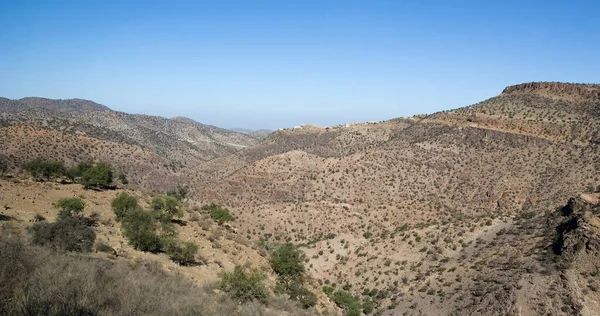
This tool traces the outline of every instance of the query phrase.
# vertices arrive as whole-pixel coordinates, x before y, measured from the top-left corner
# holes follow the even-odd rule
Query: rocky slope
[[[143,186],[161,191],[147,183],[189,183],[192,187],[194,203],[220,203],[228,206],[239,219],[232,225],[247,239],[264,246],[288,241],[299,245],[308,255],[309,274],[322,285],[346,290],[366,301],[373,301],[379,314],[432,315],[596,315],[600,310],[598,292],[598,194],[592,192],[600,186],[600,98],[598,85],[551,83],[529,83],[508,87],[498,96],[465,108],[371,124],[355,124],[326,128],[310,126],[273,132],[262,143],[241,143],[218,131],[212,134],[186,119],[171,120],[103,111],[89,111],[77,114],[81,121],[47,120],[49,110],[31,109],[18,114],[3,113],[6,135],[0,142],[2,152],[22,159],[43,153],[55,157],[102,157],[127,170]],[[184,146],[200,146],[200,139],[211,146],[197,152]],[[113,128],[104,136],[104,124]],[[231,147],[223,148],[216,145],[229,142]]]
[[[560,314],[577,313],[580,309],[565,309],[555,297],[537,307],[523,296],[530,292],[516,291],[532,281],[538,294],[544,268],[530,257],[540,251],[534,238],[554,235],[545,231],[541,221],[527,234],[507,233],[527,229],[531,216],[552,211],[580,192],[589,192],[599,185],[600,155],[597,141],[599,123],[597,86],[548,83],[531,83],[508,88],[499,96],[472,106],[451,111],[375,124],[360,124],[328,128],[306,127],[275,132],[258,145],[212,161],[213,167],[219,164],[233,167],[221,169],[221,179],[199,189],[196,196],[198,200],[227,204],[239,216],[238,227],[253,240],[276,243],[286,241],[307,245],[312,275],[326,285],[334,284],[364,298],[374,298],[381,312],[393,314],[443,314],[450,310],[460,314],[538,314],[543,311]],[[525,276],[530,265],[536,276],[529,279]],[[532,249],[525,259],[521,249]],[[559,297],[567,292],[556,288]]]

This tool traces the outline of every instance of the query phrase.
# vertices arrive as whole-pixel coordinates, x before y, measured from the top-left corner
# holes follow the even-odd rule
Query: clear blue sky
[[[596,1],[375,1],[297,1],[289,0],[267,1],[50,1],[0,0],[0,96],[15,98],[30,96],[90,99],[121,111],[167,116],[183,115],[204,123],[225,127],[274,128],[308,123],[328,125],[354,121],[380,120],[465,106],[499,94],[506,85],[532,81],[600,82],[600,3]]]

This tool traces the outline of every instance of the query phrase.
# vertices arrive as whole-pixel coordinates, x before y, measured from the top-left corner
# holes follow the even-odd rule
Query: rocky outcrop
[[[580,255],[600,255],[600,205],[592,203],[588,200],[578,197],[569,199],[569,203],[560,210],[564,219],[556,228],[557,236],[552,246],[554,254],[561,256],[568,261],[573,261]]]
[[[529,82],[506,87],[501,94],[510,94],[524,92],[528,92],[543,91],[555,94],[566,94],[579,96],[588,99],[600,99],[600,85],[596,84],[579,84],[555,82]]]

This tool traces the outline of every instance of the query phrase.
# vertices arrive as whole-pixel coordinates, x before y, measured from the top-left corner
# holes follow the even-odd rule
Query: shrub
[[[153,210],[158,211],[163,210],[165,206],[165,202],[163,198],[159,197],[153,197],[150,204],[150,208]]]
[[[234,298],[242,302],[246,302],[256,300],[265,304],[268,297],[268,292],[263,283],[265,276],[258,272],[247,272],[242,266],[235,266],[234,271],[232,272],[224,272],[219,283],[219,289],[230,294]]]
[[[179,274],[165,274],[159,264],[149,261],[138,261],[132,264],[121,260],[114,261],[84,256],[73,256],[37,247],[26,246],[15,237],[5,236],[0,228],[0,315],[147,315],[151,316],[174,315],[275,315],[283,314],[296,315],[308,315],[285,298],[279,297],[267,308],[256,302],[242,304],[230,299],[226,299],[225,294],[216,293],[196,285],[190,280]]]
[[[27,163],[22,167],[26,170],[31,174],[34,179],[39,180],[46,179],[44,180],[48,181],[52,178],[62,176],[66,174],[64,163],[60,161],[45,161],[38,158]]]
[[[163,240],[164,248],[165,251],[169,256],[171,260],[181,265],[186,266],[193,265],[197,263],[195,256],[199,247],[195,243],[191,242],[185,242],[180,245],[174,240]]]
[[[162,222],[166,223],[172,221],[173,217],[176,216],[180,218],[184,215],[179,201],[172,197],[163,198],[159,197],[155,197],[151,199],[150,207],[153,212],[156,219]]]
[[[279,278],[278,286],[282,292],[284,292],[288,294],[292,300],[297,300],[305,308],[313,307],[316,303],[316,295],[304,287],[304,266],[305,254],[289,242],[279,247],[272,253],[270,261],[273,270],[278,274]]]
[[[361,316],[362,305],[359,299],[353,296],[348,292],[341,290],[334,293],[330,296],[337,305],[344,310],[344,315],[349,316]]]
[[[121,172],[120,172],[117,177],[120,182],[125,185],[127,185],[129,182],[127,178],[125,173]]]
[[[81,198],[75,197],[70,198],[65,198],[61,199],[54,203],[55,207],[60,209],[58,216],[58,220],[66,217],[81,217],[83,210],[85,207],[85,202]]]
[[[334,290],[334,288],[330,286],[324,286],[322,289],[324,293],[328,296],[331,296],[333,294]]]
[[[173,216],[176,216],[180,218],[183,217],[183,211],[181,210],[181,206],[180,202],[176,199],[172,197],[166,197],[164,201],[164,209],[165,211]]]
[[[120,192],[117,196],[112,202],[111,205],[114,213],[115,213],[117,221],[121,221],[128,213],[138,208],[138,202],[136,198],[132,196],[125,192]]]
[[[150,213],[141,209],[137,208],[128,211],[126,216],[122,220],[122,224],[124,232],[123,235],[128,239],[130,244],[139,251],[157,252],[161,251],[162,247],[161,238],[156,233],[156,228],[154,219]]]
[[[209,205],[205,205],[201,207],[202,210],[209,211],[210,217],[214,220],[220,225],[224,224],[226,222],[235,220],[235,217],[231,215],[228,209],[216,204],[213,203]]]
[[[112,166],[106,163],[99,163],[94,166],[86,170],[82,175],[82,183],[85,188],[101,188],[99,189],[108,188],[112,184],[113,180],[113,173]]]
[[[369,314],[373,312],[374,308],[374,306],[372,302],[368,301],[367,302],[363,302],[362,306],[364,315],[365,314]]]
[[[293,278],[302,278],[305,270],[303,262],[305,257],[305,255],[291,243],[287,243],[277,248],[272,254],[270,262],[273,269],[279,276],[286,279]]]
[[[53,223],[45,222],[35,223],[30,229],[32,236],[32,243],[36,245],[47,246],[57,250],[84,252],[88,252],[92,249],[96,236],[94,229],[88,225],[88,222],[82,218],[67,216]]]
[[[316,305],[316,295],[303,286],[303,284],[299,281],[290,283],[288,287],[287,292],[289,295],[290,299],[294,300],[299,302],[302,307],[306,309],[312,307]]]
[[[87,170],[92,168],[93,167],[93,163],[88,161],[84,162],[81,162],[76,166],[69,168],[66,173],[66,176],[72,180],[70,181],[74,181],[80,180],[83,175]]]

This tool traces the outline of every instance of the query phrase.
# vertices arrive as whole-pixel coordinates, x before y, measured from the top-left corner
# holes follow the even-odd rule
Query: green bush
[[[263,283],[265,276],[258,272],[247,272],[242,266],[235,266],[234,271],[232,272],[225,272],[222,276],[219,285],[219,289],[230,294],[234,298],[242,302],[246,302],[255,300],[265,304],[268,297],[268,292]]]
[[[272,253],[270,262],[273,269],[280,277],[288,279],[291,278],[295,279],[302,278],[305,270],[303,262],[306,256],[290,242],[279,247]]]
[[[73,217],[67,216],[53,223],[45,222],[35,223],[30,229],[32,236],[32,243],[36,245],[46,246],[58,250],[81,252],[88,252],[92,249],[96,236],[94,229],[88,225],[88,222],[83,218]]]
[[[202,206],[201,209],[209,212],[211,218],[217,222],[220,226],[226,222],[235,220],[235,216],[231,215],[228,209],[217,204],[213,203],[211,204]]]
[[[113,171],[112,166],[106,163],[99,163],[94,166],[88,169],[83,172],[82,177],[82,183],[85,188],[97,188],[102,189],[110,187],[113,181]]]
[[[163,198],[161,197],[153,197],[150,204],[150,208],[155,211],[159,211],[164,209],[165,207],[165,202]]]
[[[182,209],[181,211],[181,206],[180,202],[176,199],[172,197],[166,197],[164,201],[164,211],[172,215],[172,216],[176,216],[180,218],[184,215]]]
[[[364,302],[363,302],[362,306],[364,315],[365,314],[369,314],[373,312],[374,308],[374,306],[372,302],[368,301]]]
[[[83,175],[87,170],[92,168],[94,163],[87,161],[79,163],[77,166],[74,166],[68,169],[66,173],[66,176],[74,182],[80,180]]]
[[[359,299],[348,292],[341,290],[332,294],[330,297],[338,306],[344,310],[344,315],[349,316],[361,316],[362,305]]]
[[[294,300],[299,302],[302,307],[306,309],[312,307],[316,305],[316,295],[308,290],[307,288],[303,286],[302,282],[297,281],[289,284],[286,292],[289,294],[290,299]]]
[[[181,218],[184,214],[179,201],[172,197],[168,197],[163,199],[162,197],[155,197],[151,199],[150,207],[156,219],[164,223],[171,222],[174,216]]]
[[[164,251],[168,254],[171,260],[181,265],[186,266],[193,265],[197,263],[195,256],[199,247],[195,243],[191,242],[185,242],[180,245],[177,241],[171,239],[167,239],[163,241]]]
[[[128,213],[134,210],[138,209],[138,202],[136,198],[125,192],[121,192],[113,200],[111,204],[114,213],[115,213],[117,221],[121,221]]]
[[[157,235],[155,222],[153,216],[148,212],[139,208],[127,211],[126,216],[122,218],[122,225],[124,232],[124,236],[128,239],[130,244],[136,249],[142,251],[155,252],[160,252],[162,248],[162,243],[161,238]]]
[[[38,158],[27,163],[22,167],[26,170],[31,174],[34,179],[39,180],[44,180],[48,181],[52,178],[63,176],[67,173],[63,162],[59,161],[45,161]]]
[[[61,199],[54,203],[55,207],[60,209],[57,219],[61,219],[67,217],[81,217],[83,210],[85,207],[85,202],[81,198],[75,197],[70,198],[65,198]]]
[[[314,306],[316,303],[316,295],[304,287],[304,283],[305,279],[304,275],[305,269],[304,264],[305,254],[291,243],[287,243],[275,249],[271,255],[270,263],[273,269],[279,277],[278,284],[280,291],[288,294],[292,300],[299,301],[304,308],[308,308]]]

